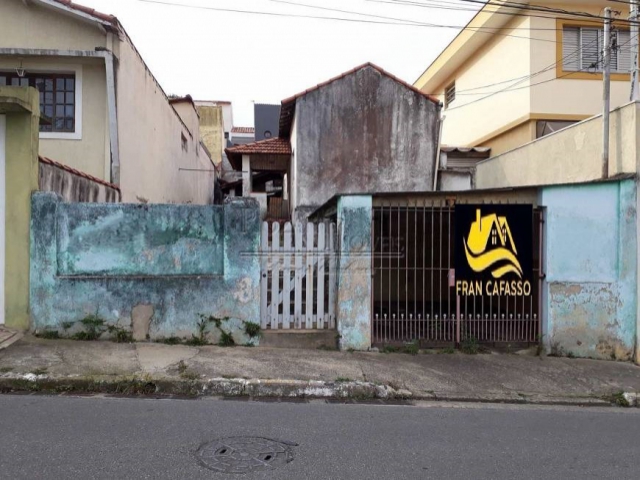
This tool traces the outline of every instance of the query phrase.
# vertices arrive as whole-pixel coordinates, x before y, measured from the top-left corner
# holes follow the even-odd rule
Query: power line
[[[598,24],[602,24],[605,18],[601,16],[583,12],[560,9],[555,9],[538,5],[524,4],[509,2],[497,2],[478,0],[459,0],[459,1],[483,5],[482,9],[477,11],[483,11],[500,15],[530,17],[552,19],[563,19],[567,20],[579,18],[583,21]],[[430,3],[424,3],[416,1],[406,0],[387,0],[391,3],[402,5],[430,8],[438,8]],[[628,19],[616,19],[616,23],[640,24],[640,22],[635,22]],[[511,9],[515,11],[488,10],[487,6],[496,7],[502,7]],[[459,4],[454,4],[450,2],[439,1],[438,3],[447,5],[451,5],[451,9],[459,9],[455,6],[463,7]],[[532,11],[538,13],[519,13],[514,10],[522,11]],[[555,14],[553,15],[543,15],[543,13]],[[429,0],[435,2],[439,0]],[[620,3],[626,3],[621,0]],[[369,1],[377,1],[375,0],[366,0]]]
[[[513,84],[495,92],[489,94],[483,97],[469,102],[465,104],[450,108],[447,110],[450,111],[455,110],[473,104],[491,97],[500,93],[519,90],[529,88],[573,75],[580,72],[586,72],[595,65],[593,64],[589,66],[589,67],[566,73],[566,74],[539,82],[517,88],[512,88],[526,80],[525,78]],[[630,39],[617,47],[619,48],[631,42],[633,38]],[[596,66],[600,61],[600,56],[598,60],[595,64]],[[538,72],[543,74],[543,71]]]
[[[399,6],[403,6],[427,8],[445,10],[458,11],[479,12],[479,9],[472,7],[467,7],[451,2],[425,3],[421,3],[409,1],[391,0],[363,0],[372,3],[387,4]],[[538,31],[557,31],[562,29],[554,28],[528,27],[466,27],[470,28],[498,30],[515,30]],[[513,16],[506,12],[499,12],[496,10],[484,10],[490,13],[496,13]],[[552,17],[543,17],[547,19]]]
[[[521,36],[502,33],[494,31],[484,31],[484,28],[488,30],[493,30],[489,27],[474,27],[451,25],[446,25],[426,23],[404,19],[395,19],[388,17],[379,16],[358,12],[348,12],[352,14],[372,17],[387,18],[394,21],[370,20],[339,17],[334,17],[284,13],[233,9],[200,5],[193,5],[161,0],[135,0],[139,2],[176,7],[226,12],[279,17],[300,18],[337,21],[357,23],[419,27],[434,28],[443,28],[459,30],[475,30],[479,33],[515,38],[552,43],[558,43],[554,40],[525,36]],[[320,8],[326,10],[332,10],[347,13],[347,11],[316,6],[302,4],[291,2],[286,3],[313,8]]]
[[[600,15],[596,15],[586,12],[579,12],[562,9],[558,9],[544,6],[529,4],[523,4],[506,1],[499,2],[479,0],[459,0],[464,2],[480,4],[484,6],[500,6],[517,10],[542,12],[545,13],[554,13],[560,15],[568,15],[575,18],[588,19],[602,25],[607,19],[606,17]],[[640,22],[622,18],[616,18],[615,23],[622,23],[638,25]],[[618,17],[622,12],[620,11],[614,11],[613,13]],[[545,18],[558,18],[563,19],[562,17],[542,17]],[[529,15],[533,16],[537,15]]]
[[[456,95],[460,94],[467,95],[480,95],[486,93],[496,93],[494,92],[487,92],[465,93],[466,92],[487,88],[518,80],[524,80],[533,78],[554,68],[559,64],[572,57],[581,54],[582,50],[589,47],[598,42],[598,37],[590,42],[578,48],[572,52],[564,56],[560,59],[541,70],[530,74],[491,84],[456,91]],[[435,96],[436,94],[431,94]]]

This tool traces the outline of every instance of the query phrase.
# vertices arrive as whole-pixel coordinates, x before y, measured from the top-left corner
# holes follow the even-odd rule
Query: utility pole
[[[630,0],[630,14],[629,19],[631,24],[630,27],[630,47],[631,69],[631,88],[630,101],[638,101],[640,97],[639,80],[639,66],[638,57],[640,53],[640,40],[639,35],[640,31],[637,24],[640,5],[639,4],[639,0]]]
[[[609,125],[610,103],[610,70],[611,48],[611,8],[607,7],[605,11],[603,54],[603,142],[602,165],[602,178],[607,178],[609,169]]]

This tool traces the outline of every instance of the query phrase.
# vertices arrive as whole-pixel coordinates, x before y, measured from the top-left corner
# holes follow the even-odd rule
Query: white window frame
[[[82,120],[83,116],[82,105],[82,91],[83,85],[82,76],[83,70],[81,64],[56,65],[38,64],[35,66],[25,68],[30,73],[66,73],[75,75],[75,111],[74,132],[39,132],[39,139],[81,140],[82,140]]]

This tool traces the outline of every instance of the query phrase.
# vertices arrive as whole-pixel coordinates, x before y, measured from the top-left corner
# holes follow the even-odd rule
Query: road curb
[[[31,373],[24,375],[8,375],[0,376],[0,393],[33,392],[54,394],[71,393],[86,393],[136,395],[167,395],[190,396],[258,397],[349,399],[363,400],[370,399],[409,399],[413,396],[408,390],[396,389],[389,386],[357,381],[338,382],[288,380],[269,380],[236,378],[180,379],[167,377],[155,378],[150,376],[86,377],[54,377]]]
[[[0,393],[22,393],[27,392],[49,394],[108,394],[130,396],[163,396],[202,397],[206,396],[297,399],[325,399],[362,401],[371,400],[420,400],[444,402],[452,402],[582,406],[611,406],[616,404],[607,397],[595,397],[590,395],[565,397],[539,394],[528,394],[504,392],[470,393],[428,392],[416,394],[404,389],[398,389],[391,386],[358,381],[330,382],[309,380],[257,379],[229,378],[189,379],[170,377],[153,377],[149,375],[117,376],[74,376],[56,377],[30,373],[25,375],[7,374],[0,376]],[[628,406],[640,406],[636,400]]]

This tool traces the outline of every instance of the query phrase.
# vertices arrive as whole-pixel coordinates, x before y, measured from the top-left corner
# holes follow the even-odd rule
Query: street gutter
[[[106,394],[137,397],[186,397],[193,398],[214,396],[236,398],[325,399],[351,401],[384,400],[460,402],[536,405],[552,405],[594,407],[610,407],[614,405],[640,407],[640,401],[636,393],[625,393],[603,397],[589,396],[553,396],[541,394],[511,393],[474,393],[426,392],[418,393],[385,385],[359,381],[334,382],[273,379],[215,378],[198,378],[154,377],[150,375],[136,376],[55,376],[31,374],[0,374],[0,393],[34,393],[58,395],[63,394]],[[626,404],[618,402],[615,398],[625,398]]]

